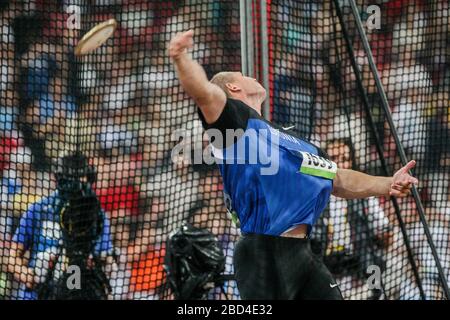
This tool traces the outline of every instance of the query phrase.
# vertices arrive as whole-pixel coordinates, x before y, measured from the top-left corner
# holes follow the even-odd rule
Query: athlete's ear
[[[229,92],[233,93],[234,92],[238,92],[242,90],[240,87],[233,83],[226,83],[226,86],[229,91]]]

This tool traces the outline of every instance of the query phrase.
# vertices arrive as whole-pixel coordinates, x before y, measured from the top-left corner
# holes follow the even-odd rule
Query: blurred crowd
[[[333,2],[303,1],[287,4],[282,1],[273,1],[271,27],[274,44],[271,50],[274,79],[272,104],[274,119],[287,127],[295,125],[297,131],[331,153],[327,146],[330,142],[351,154],[352,168],[379,175],[385,175],[401,167],[398,149],[388,123],[373,74],[350,7],[342,6],[340,20]],[[373,13],[365,11],[371,4],[380,7],[380,29],[365,28],[379,75],[385,91],[393,122],[408,159],[415,159],[419,164],[413,173],[420,179],[419,190],[428,223],[447,278],[450,274],[449,227],[450,210],[449,173],[450,145],[448,141],[450,130],[450,104],[449,1],[392,0],[384,1],[357,1],[364,27]],[[380,207],[367,203],[362,211],[370,218],[370,212],[379,211],[389,219],[391,231],[385,232],[383,225],[376,227],[369,221],[365,223],[372,231],[374,239],[378,241],[381,233],[388,244],[381,246],[385,296],[394,299],[418,299],[420,295],[409,265],[400,223],[391,202],[380,198]],[[412,199],[400,203],[400,212],[427,298],[442,298],[434,260],[426,241],[415,203]],[[356,241],[358,224],[350,213],[353,204],[343,204],[332,198],[328,214],[324,214],[319,222],[329,228],[328,240],[337,238],[341,251],[351,252]],[[367,288],[366,279],[348,278],[349,269],[342,260],[340,267],[346,269],[340,274],[336,274],[345,298],[367,298],[372,293]],[[352,62],[358,67],[364,90],[359,88]],[[336,252],[328,250],[327,258],[336,258]],[[362,259],[349,253],[346,258]],[[349,53],[349,45],[353,52],[354,62]],[[373,250],[379,250],[380,246],[373,245]],[[340,219],[333,216],[336,209]],[[385,165],[379,158],[383,154]],[[347,210],[349,217],[342,217]]]
[[[241,70],[240,46],[239,3],[231,0],[212,1],[94,0],[87,7],[84,0],[11,0],[0,3],[1,52],[0,109],[0,297],[13,298],[17,284],[9,278],[1,258],[7,256],[8,244],[21,216],[32,203],[56,189],[52,166],[56,159],[80,146],[97,170],[96,192],[111,223],[117,266],[111,277],[113,299],[165,299],[163,263],[167,236],[186,220],[217,235],[227,255],[226,273],[232,273],[233,245],[239,234],[228,217],[223,201],[220,174],[214,166],[196,165],[171,160],[171,151],[178,141],[171,134],[179,127],[194,133],[201,127],[195,105],[180,88],[166,51],[166,44],[175,33],[191,28],[195,30],[194,56],[204,67],[209,77],[221,70]],[[326,149],[329,142],[345,138],[352,151],[352,168],[384,176],[376,145],[381,145],[388,171],[400,167],[397,147],[388,126],[366,56],[349,11],[344,9],[344,15],[374,121],[369,123],[339,23],[330,2],[314,1],[272,1],[270,39],[273,120],[283,125],[294,125],[296,131]],[[416,159],[419,165],[415,173],[421,181],[419,188],[435,243],[446,273],[450,276],[449,200],[450,132],[449,4],[446,0],[419,1],[381,0],[381,28],[367,33],[400,139],[408,158]],[[364,203],[361,215],[374,212],[380,216],[370,223],[378,239],[384,266],[386,298],[420,298],[405,247],[401,229],[394,208],[386,198]],[[401,212],[428,298],[441,298],[433,257],[428,249],[414,201],[401,202]],[[108,18],[115,18],[120,24],[113,37],[93,54],[76,58],[73,54],[74,46],[85,31]],[[333,217],[334,212],[343,215],[340,204],[330,209],[325,225],[352,250],[357,247],[348,244],[355,241],[347,227],[338,226],[344,219]],[[369,298],[364,282],[355,276],[341,275],[345,298]],[[76,12],[69,6],[79,6],[83,19],[80,30],[66,21]],[[239,297],[234,284],[230,283],[224,288],[230,299]],[[366,8],[369,1],[356,1]],[[218,290],[214,298],[225,298]]]
[[[171,163],[170,152],[176,143],[171,134],[176,127],[184,127],[188,130],[199,126],[195,107],[180,89],[165,50],[167,42],[172,35],[187,28],[195,28],[197,37],[196,58],[210,68],[210,75],[224,68],[239,69],[240,61],[236,53],[239,48],[239,18],[230,14],[237,6],[230,1],[211,3],[205,1],[187,6],[180,1],[95,1],[90,8],[81,1],[10,1],[1,6],[2,45],[1,52],[1,159],[1,185],[0,238],[3,258],[7,256],[8,243],[21,216],[31,204],[55,190],[55,179],[52,168],[56,159],[75,150],[79,144],[97,171],[95,190],[111,223],[117,266],[110,279],[113,299],[165,299],[163,263],[167,236],[186,220],[198,227],[207,228],[218,236],[227,257],[226,273],[232,273],[232,247],[238,232],[227,218],[222,198],[220,176],[216,167],[200,166],[195,167],[182,163]],[[92,55],[76,58],[73,54],[74,45],[84,32],[66,22],[77,12],[72,6],[80,6],[84,24],[85,30],[109,18],[115,18],[120,24],[112,39]],[[14,298],[14,282],[1,272],[0,296]],[[225,42],[224,21],[235,36]],[[237,298],[235,286],[229,284],[226,293]]]

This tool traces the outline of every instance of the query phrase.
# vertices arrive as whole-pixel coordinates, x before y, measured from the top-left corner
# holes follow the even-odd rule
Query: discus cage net
[[[243,64],[252,65],[254,76],[266,84],[269,96],[264,115],[322,147],[340,167],[357,169],[371,174],[390,175],[402,166],[399,150],[404,149],[407,158],[418,160],[414,173],[420,180],[418,188],[419,200],[412,197],[398,202],[383,198],[350,201],[333,198],[312,233],[312,247],[333,273],[345,299],[444,299],[450,271],[449,181],[450,153],[450,99],[449,3],[444,0],[421,1],[417,0],[355,1],[388,102],[388,113],[383,107],[383,93],[379,90],[350,1],[239,1],[225,0],[156,1],[130,0],[10,1],[1,3],[0,156],[1,199],[0,216],[0,299],[21,299],[27,297],[26,274],[34,274],[37,282],[45,276],[51,258],[60,243],[60,228],[47,206],[37,205],[55,194],[55,179],[51,164],[62,155],[81,149],[97,171],[96,192],[111,226],[110,234],[116,259],[108,276],[112,289],[110,299],[173,299],[163,268],[166,238],[186,221],[209,230],[218,237],[226,257],[225,274],[233,274],[232,255],[239,232],[227,215],[223,200],[220,174],[215,166],[190,164],[173,158],[170,151],[181,141],[172,133],[181,129],[189,135],[203,139],[195,103],[182,91],[166,51],[168,41],[178,32],[195,29],[195,41],[192,55],[205,69],[209,78],[220,70],[240,71]],[[74,47],[83,34],[96,24],[114,17],[119,25],[112,38],[93,53],[80,57],[73,56]],[[224,290],[211,289],[209,299],[240,299],[235,281],[225,281]],[[243,52],[241,23],[243,13],[251,24],[253,50]],[[373,265],[381,271],[381,284],[370,282]],[[33,215],[33,228],[23,228],[23,218]],[[57,267],[63,271],[66,266],[61,262]]]

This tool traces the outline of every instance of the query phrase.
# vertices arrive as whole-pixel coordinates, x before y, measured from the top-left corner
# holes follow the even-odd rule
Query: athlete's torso
[[[309,231],[327,204],[332,188],[332,183],[336,170],[335,164],[326,159],[326,155],[317,147],[306,141],[267,121],[241,101],[229,99],[220,117],[215,123],[209,125],[204,122],[206,128],[219,129],[209,135],[216,135],[218,130],[225,136],[223,145],[218,144],[219,140],[215,139],[213,150],[223,178],[225,201],[229,210],[236,213],[242,233],[254,233],[270,235],[279,235],[293,227],[300,224],[307,224]],[[225,138],[232,130],[242,130],[237,139]]]

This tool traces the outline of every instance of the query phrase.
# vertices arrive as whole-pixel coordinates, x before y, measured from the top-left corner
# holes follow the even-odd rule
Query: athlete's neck
[[[249,106],[253,109],[260,115],[261,115],[261,106],[263,101],[261,101],[261,98],[257,96],[247,96],[245,97],[241,97],[240,100],[247,104]]]

